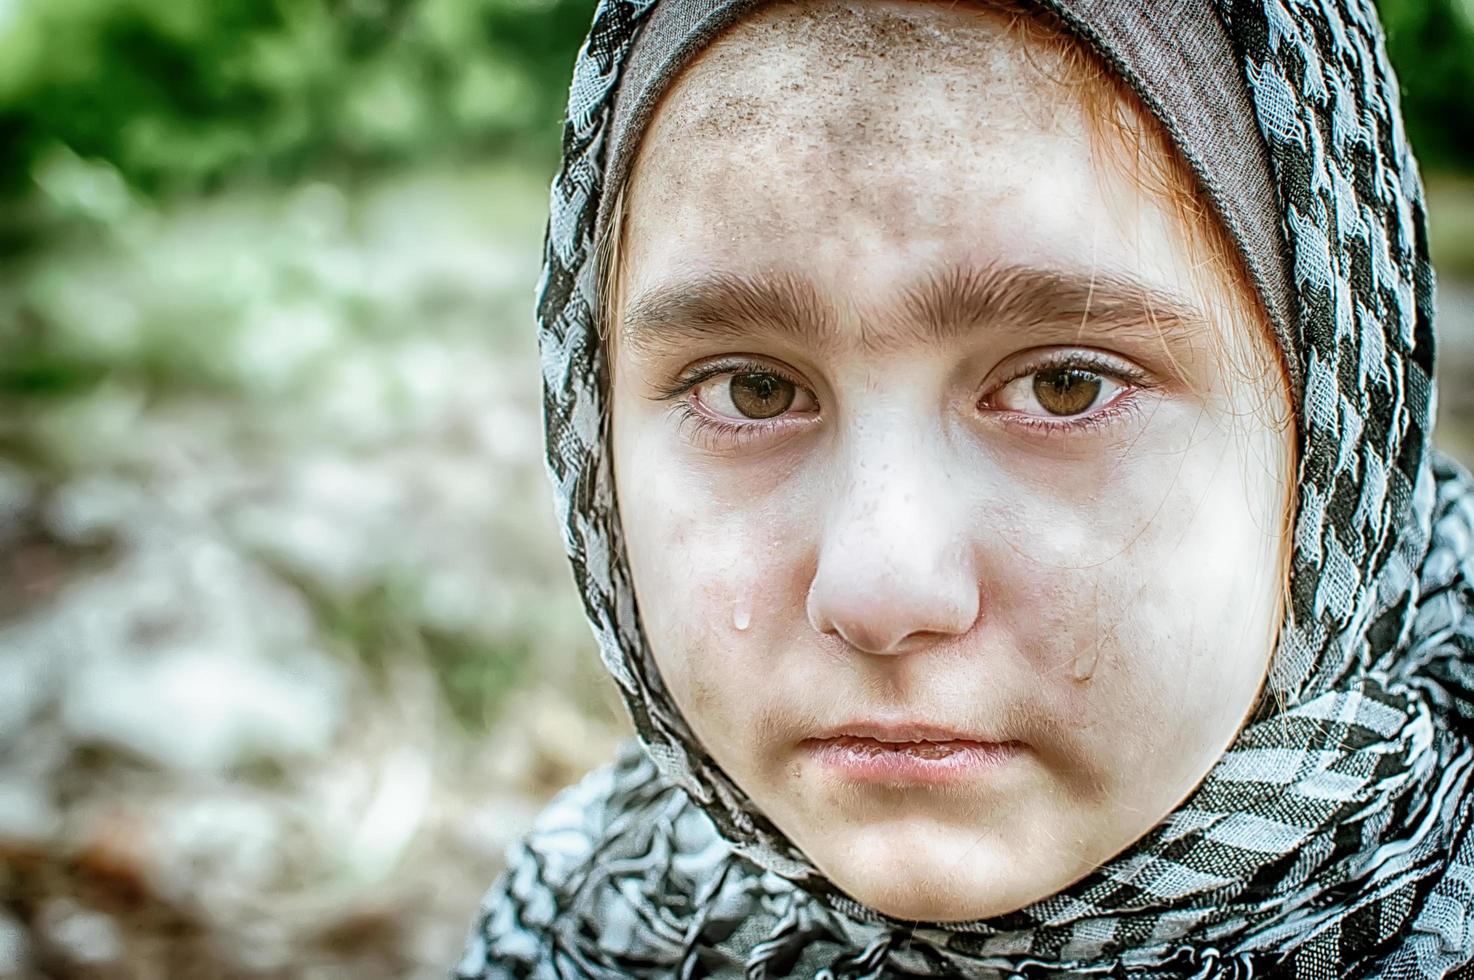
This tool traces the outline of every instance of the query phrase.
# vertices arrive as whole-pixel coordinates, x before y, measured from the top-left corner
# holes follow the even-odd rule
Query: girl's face
[[[1279,619],[1290,442],[1287,395],[1263,333],[1223,270],[1207,261],[1174,212],[1102,153],[1075,101],[1050,79],[1049,59],[989,17],[941,6],[881,2],[768,7],[706,51],[662,102],[630,183],[611,349],[613,454],[620,508],[643,624],[665,683],[712,757],[832,881],[861,902],[902,919],[963,920],[1012,911],[1063,888],[1138,839],[1189,794],[1233,739],[1261,689]]]

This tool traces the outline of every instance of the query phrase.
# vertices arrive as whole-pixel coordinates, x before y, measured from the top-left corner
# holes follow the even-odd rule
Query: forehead
[[[685,132],[696,140],[728,137],[754,128],[814,138],[808,141],[841,150],[855,145],[858,134],[873,147],[943,137],[955,127],[989,108],[975,99],[985,94],[989,102],[1006,100],[1042,125],[1049,123],[1054,108],[1037,83],[1063,70],[1058,46],[1026,44],[1031,35],[1020,18],[974,3],[944,5],[906,0],[811,0],[767,4],[736,24],[697,55],[667,93],[660,112],[667,136]],[[844,132],[822,132],[824,125],[844,120]],[[921,132],[899,125],[930,122]]]
[[[845,270],[877,283],[889,268],[932,258],[956,265],[996,262],[998,242],[1009,240],[1008,262],[1058,267],[1066,257],[1059,252],[1086,234],[1121,239],[1140,233],[1131,206],[1121,211],[1132,219],[1081,232],[1087,217],[1110,217],[1112,198],[1130,198],[1130,189],[1101,184],[1086,118],[1066,87],[1069,73],[1057,48],[1026,42],[1026,33],[1001,14],[971,7],[870,1],[770,5],[722,37],[689,66],[668,92],[644,137],[627,193],[626,260],[636,277],[703,263],[724,267],[797,261],[829,268],[846,289]]]

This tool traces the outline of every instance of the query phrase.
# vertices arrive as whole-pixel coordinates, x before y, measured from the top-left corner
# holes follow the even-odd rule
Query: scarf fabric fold
[[[1021,911],[985,921],[931,925],[896,921],[858,904],[833,887],[706,755],[665,691],[641,632],[621,542],[605,440],[604,367],[597,340],[595,246],[614,103],[624,66],[653,2],[601,0],[575,69],[538,297],[548,461],[570,560],[604,659],[629,707],[641,744],[555,799],[489,894],[458,970],[458,977],[1015,977],[1054,976],[1227,977],[1474,976],[1474,795],[1474,614],[1474,488],[1464,471],[1428,448],[1433,415],[1433,286],[1420,181],[1401,126],[1397,90],[1371,0],[1217,0],[1268,159],[1288,262],[1287,355],[1296,378],[1300,469],[1286,618],[1261,707],[1195,792],[1145,837],[1074,885]],[[1091,3],[1049,2],[1088,29]]]

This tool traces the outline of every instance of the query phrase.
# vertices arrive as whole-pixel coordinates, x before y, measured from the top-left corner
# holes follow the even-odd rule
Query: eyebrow
[[[677,352],[700,342],[732,342],[751,337],[781,337],[809,350],[832,349],[857,340],[867,349],[884,349],[915,342],[948,343],[984,328],[1094,332],[1134,331],[1148,338],[1194,337],[1208,316],[1191,300],[1128,277],[1107,273],[1076,273],[1025,266],[996,264],[976,268],[942,267],[900,293],[896,317],[885,317],[885,329],[876,329],[875,318],[835,309],[808,279],[788,273],[758,275],[712,273],[660,285],[635,296],[622,318],[619,338],[639,354],[656,355]],[[841,326],[853,318],[860,328],[848,339]]]

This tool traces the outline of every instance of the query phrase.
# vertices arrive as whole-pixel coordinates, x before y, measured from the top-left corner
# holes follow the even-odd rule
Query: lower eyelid
[[[1142,401],[1144,389],[1129,385],[1098,410],[1083,415],[1060,417],[1035,415],[1000,409],[996,414],[1004,418],[1004,424],[1030,430],[1039,435],[1065,437],[1075,434],[1082,434],[1130,417],[1144,409]]]
[[[755,420],[740,423],[707,414],[694,406],[687,400],[682,400],[673,409],[679,414],[678,427],[690,426],[690,434],[686,437],[705,451],[716,453],[734,452],[742,449],[750,442],[770,436],[780,438],[787,434],[777,430],[794,430],[809,423],[810,419],[794,423],[783,419]]]

